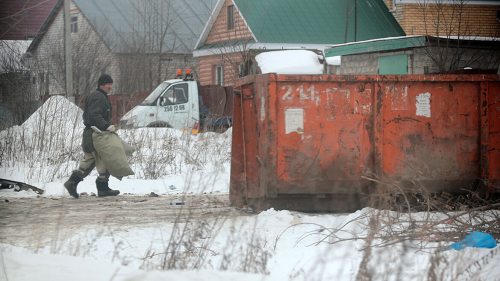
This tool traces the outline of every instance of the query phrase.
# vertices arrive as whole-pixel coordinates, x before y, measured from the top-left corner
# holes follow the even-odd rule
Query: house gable
[[[64,38],[61,36],[64,32],[64,14],[62,0],[54,8],[51,14],[47,19],[39,34],[29,47],[31,71],[36,77],[36,83],[35,87],[37,92],[40,96],[49,95],[66,95]],[[111,75],[118,81],[117,76],[117,71],[113,64],[114,55],[101,39],[99,35],[93,28],[76,6],[72,2],[70,10],[71,18],[77,20],[71,23],[76,25],[74,32],[71,32],[72,45],[73,81],[73,93],[83,95],[95,89],[97,80],[100,74],[105,72]]]
[[[204,45],[217,44],[215,43],[237,41],[255,39],[251,31],[247,25],[245,21],[241,16],[238,7],[234,5],[233,0],[220,0],[218,4],[218,12],[214,22],[213,22],[204,42]],[[234,6],[234,29],[228,30],[228,23],[227,19],[228,15],[228,6]]]

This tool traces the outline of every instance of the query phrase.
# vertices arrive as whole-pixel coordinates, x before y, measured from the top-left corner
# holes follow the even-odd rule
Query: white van
[[[199,82],[192,79],[173,79],[162,82],[141,104],[136,106],[122,117],[119,124],[120,128],[159,127],[169,127],[182,130],[187,130],[198,129],[199,126],[208,127],[222,125],[226,125],[230,126],[232,121],[232,87],[229,91],[223,87],[217,86],[200,86]],[[224,91],[222,95],[215,95],[212,93],[220,93],[221,89]],[[224,97],[223,101],[218,97]]]

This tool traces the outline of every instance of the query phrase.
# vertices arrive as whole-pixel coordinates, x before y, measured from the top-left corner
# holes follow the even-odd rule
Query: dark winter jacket
[[[112,109],[111,104],[106,93],[99,88],[86,98],[83,116],[84,124],[87,128],[93,126],[95,126],[102,131],[104,131],[111,125]]]
[[[111,124],[112,111],[112,107],[107,95],[105,92],[98,88],[98,89],[89,95],[86,100],[84,110],[83,117],[85,128],[83,133],[82,146],[83,150],[88,153],[92,153],[95,149],[93,145],[93,138],[92,140],[93,129],[91,129],[91,126],[95,126],[102,131],[105,131]]]

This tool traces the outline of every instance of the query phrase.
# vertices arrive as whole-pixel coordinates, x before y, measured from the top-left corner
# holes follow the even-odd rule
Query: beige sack
[[[127,143],[122,140],[121,140],[123,148],[124,148],[125,154],[127,157],[133,154],[134,151],[135,153],[135,150],[131,145]]]
[[[121,180],[123,177],[134,174],[127,160],[127,156],[132,154],[135,151],[133,147],[122,141],[120,137],[115,133],[107,131],[93,133],[93,143],[95,148],[103,162],[108,172],[113,176]]]

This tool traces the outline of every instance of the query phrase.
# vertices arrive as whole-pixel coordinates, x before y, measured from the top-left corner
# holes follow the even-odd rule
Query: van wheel
[[[148,127],[162,127],[173,128],[168,122],[162,121],[155,121],[148,124],[147,128]]]

